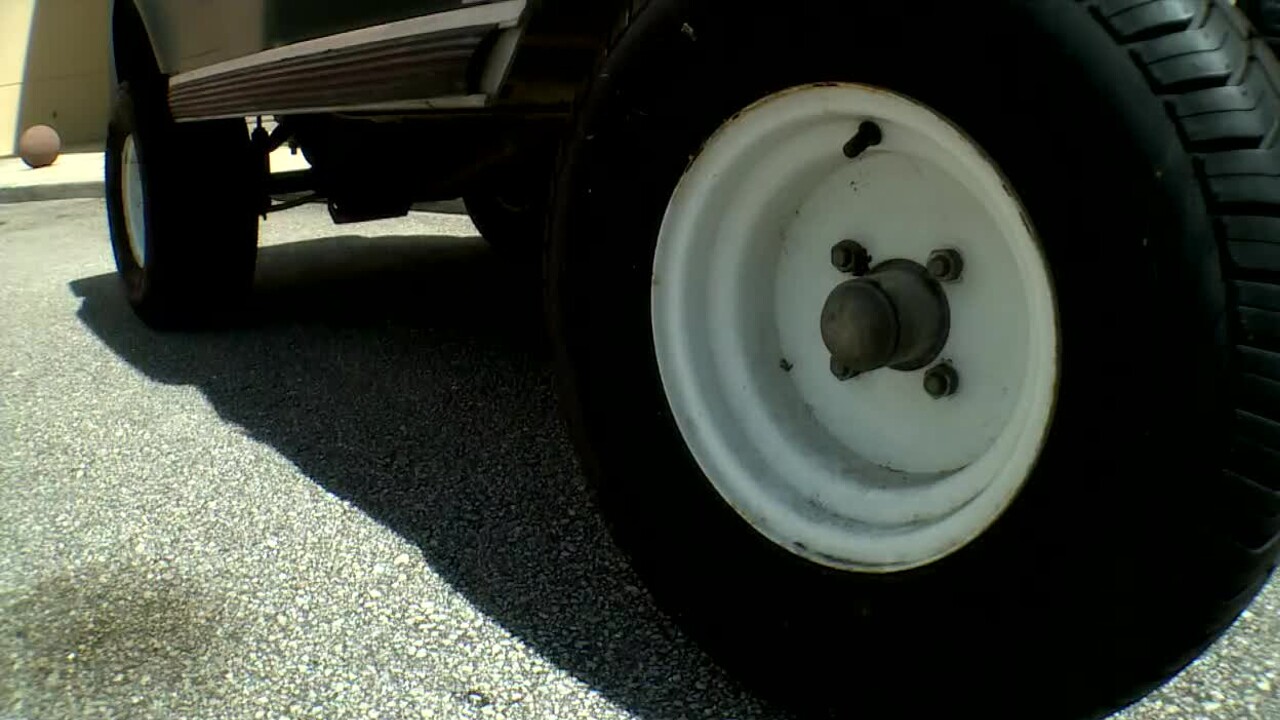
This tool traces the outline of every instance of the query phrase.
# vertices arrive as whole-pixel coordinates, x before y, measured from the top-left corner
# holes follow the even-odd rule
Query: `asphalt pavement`
[[[313,205],[265,221],[254,322],[230,330],[160,336],[145,329],[129,314],[112,271],[101,200],[0,204],[0,720],[82,718],[782,718],[731,680],[660,614],[614,547],[593,510],[556,414],[535,277],[492,256],[463,216],[416,213],[405,219],[337,228]],[[1131,719],[1279,720],[1280,705],[1280,583],[1273,582],[1225,638],[1173,682],[1119,717]]]

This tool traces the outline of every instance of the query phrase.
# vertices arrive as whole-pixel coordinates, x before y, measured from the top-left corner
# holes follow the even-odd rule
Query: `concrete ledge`
[[[42,185],[7,187],[0,187],[0,204],[82,198],[104,198],[104,183],[100,181]]]
[[[104,196],[103,172],[104,163],[103,152],[71,152],[62,154],[52,166],[36,169],[30,168],[18,157],[0,158],[0,203],[4,203],[77,198],[98,198]]]
[[[0,158],[0,204],[36,201],[105,197],[103,152],[70,152],[61,155],[51,167],[31,169],[17,157]],[[287,148],[282,148],[271,154],[271,168],[275,173],[305,169],[309,166],[301,154],[291,154]],[[414,211],[452,214],[467,214],[461,200],[421,203],[413,207]]]

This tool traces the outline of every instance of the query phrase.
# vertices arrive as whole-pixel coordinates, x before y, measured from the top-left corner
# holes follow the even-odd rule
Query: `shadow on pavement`
[[[221,415],[288,458],[313,480],[420,547],[429,565],[470,601],[549,660],[642,717],[753,715],[761,709],[659,614],[612,544],[591,506],[555,411],[536,273],[504,267],[477,239],[418,237],[340,237],[266,247],[260,253],[256,319],[247,327],[215,333],[158,335],[141,326],[124,302],[114,274],[71,282],[71,289],[82,301],[78,316],[114,352],[157,382],[198,386]]]

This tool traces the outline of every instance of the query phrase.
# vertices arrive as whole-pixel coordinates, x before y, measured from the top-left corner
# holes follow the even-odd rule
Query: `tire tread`
[[[1195,153],[1206,192],[1218,222],[1224,270],[1233,302],[1233,329],[1236,339],[1235,434],[1226,469],[1210,485],[1214,506],[1231,518],[1222,528],[1232,534],[1256,575],[1239,579],[1245,585],[1274,568],[1280,540],[1280,523],[1275,516],[1280,503],[1280,316],[1280,63],[1242,15],[1228,0],[1099,0],[1089,4],[1094,14],[1127,49],[1162,99],[1191,152]],[[1272,17],[1280,31],[1279,10]]]

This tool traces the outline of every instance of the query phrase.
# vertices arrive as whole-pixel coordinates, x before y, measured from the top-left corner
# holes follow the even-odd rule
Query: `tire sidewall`
[[[690,618],[719,658],[751,675],[763,672],[738,635],[748,623],[756,646],[786,655],[828,644],[861,643],[877,649],[943,639],[918,677],[939,680],[965,662],[946,648],[986,643],[986,658],[1028,685],[1046,669],[1020,667],[1019,657],[1044,657],[1043,645],[1061,652],[1053,662],[1081,677],[1079,661],[1108,644],[1122,658],[1128,644],[1167,632],[1181,605],[1141,617],[1144,603],[1176,589],[1160,552],[1196,556],[1183,524],[1196,499],[1197,477],[1210,475],[1226,441],[1221,387],[1226,371],[1225,287],[1213,224],[1191,159],[1162,106],[1122,48],[1076,3],[843,7],[815,2],[791,3],[785,11],[721,3],[657,2],[639,14],[598,74],[564,164],[554,209],[549,292],[569,421],[614,532],[667,608]],[[927,103],[974,136],[1012,181],[1043,241],[1060,300],[1064,363],[1057,416],[1039,466],[1010,510],[980,539],[940,562],[914,571],[878,577],[826,570],[785,552],[752,530],[715,493],[684,446],[662,391],[649,323],[650,273],[658,229],[675,183],[707,137],[736,112],[762,97],[797,84],[850,80],[880,85]],[[1098,667],[1098,691],[1135,682]],[[1190,458],[1167,452],[1191,441],[1203,451]],[[1213,570],[1192,564],[1188,586]],[[1109,586],[1107,594],[1080,585],[1084,580]]]
[[[143,205],[144,214],[143,223],[150,238],[152,234],[152,200],[149,168],[150,142],[143,139],[139,129],[132,88],[129,83],[122,83],[117,89],[108,130],[105,157],[105,189],[112,250],[118,273],[124,285],[128,299],[134,306],[142,303],[149,293],[152,280],[145,267],[153,267],[154,244],[148,243],[143,265],[138,264],[129,245],[130,231],[124,209],[124,162],[123,153],[126,139],[132,135],[139,160],[142,183],[145,197]]]

